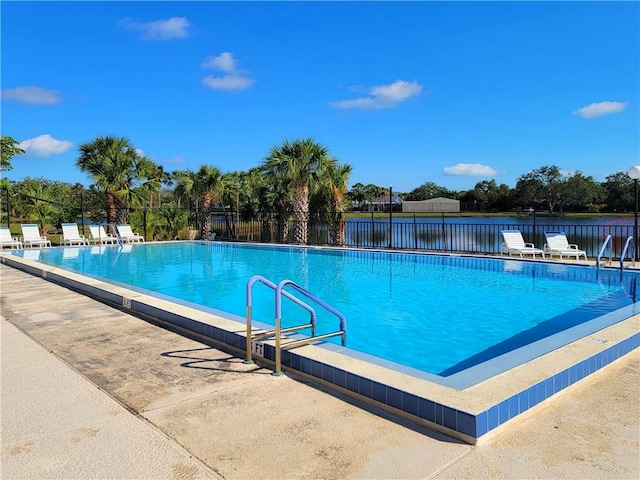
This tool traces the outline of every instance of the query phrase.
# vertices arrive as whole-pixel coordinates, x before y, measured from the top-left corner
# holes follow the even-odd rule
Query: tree
[[[21,192],[24,199],[24,205],[27,215],[40,223],[40,231],[42,235],[46,234],[47,226],[53,226],[61,221],[62,213],[60,198],[58,194],[59,187],[44,179],[38,179],[34,180],[28,179],[25,183],[24,187]]]
[[[241,181],[241,173],[236,171],[232,172],[228,172],[222,175],[222,204],[226,228],[229,236],[237,238],[237,225],[239,214],[240,195],[242,186]],[[226,204],[230,206],[230,213],[235,219],[235,221],[231,226],[227,217],[227,216]]]
[[[155,212],[154,212],[159,221],[158,221],[157,226],[163,228],[165,238],[173,240],[178,239],[179,231],[188,225],[188,213],[187,211],[172,203],[169,204],[163,205]],[[156,230],[154,233],[154,237],[160,237],[160,232]]]
[[[570,206],[575,211],[583,211],[587,209],[587,205],[597,205],[603,203],[605,196],[605,191],[601,184],[597,183],[591,176],[586,177],[579,171],[566,178],[565,183],[565,194],[566,204]]]
[[[13,168],[11,162],[12,157],[16,155],[24,154],[26,152],[18,146],[18,142],[11,137],[2,135],[0,138],[0,172],[6,170],[10,170]]]
[[[81,144],[79,148],[80,155],[75,164],[93,179],[95,188],[103,192],[106,204],[107,221],[111,222],[117,219],[121,223],[128,223],[129,208],[140,204],[145,199],[144,188],[140,185],[149,178],[150,170],[154,164],[147,158],[140,155],[126,137],[98,136],[93,141]]]
[[[190,212],[188,222],[192,226],[197,230],[198,228],[199,206],[199,199],[195,196],[194,187],[196,177],[196,173],[190,170],[180,170],[172,172],[176,183],[174,190],[174,196],[177,202],[177,206],[181,207],[183,203],[188,205],[189,211]],[[191,216],[192,208],[194,213],[193,217]]]
[[[493,180],[484,180],[477,183],[474,187],[473,192],[474,200],[480,203],[488,203],[492,204],[497,200],[498,196],[498,187],[496,181],[492,179]]]
[[[344,219],[344,210],[343,197],[347,190],[347,185],[352,169],[351,165],[347,164],[336,166],[337,167],[328,172],[327,179],[330,185],[331,191],[331,197],[329,221],[329,228],[330,236],[334,245],[343,247],[346,243],[345,233],[346,225]]]
[[[162,185],[168,186],[172,184],[173,177],[170,173],[165,171],[163,166],[154,164],[150,166],[148,174],[148,185],[146,185],[149,195],[148,202],[149,208],[153,208],[154,193],[157,193],[157,205],[159,208],[162,204],[162,200],[161,196],[162,192]]]
[[[327,149],[310,138],[298,139],[292,142],[286,141],[280,146],[273,147],[264,164],[266,171],[274,177],[290,184],[293,193],[294,243],[306,244],[308,240],[309,198],[311,190],[319,178],[336,164],[336,160],[330,156]]]
[[[349,192],[345,196],[352,202],[357,202],[357,208],[360,209],[362,203],[365,199],[365,185],[359,182],[354,184]]]
[[[202,212],[201,239],[209,239],[211,235],[212,223],[212,208],[215,202],[221,202],[223,191],[222,175],[219,169],[214,166],[203,164],[195,174],[193,185],[193,192],[201,199]]]
[[[443,197],[451,198],[457,195],[453,192],[432,182],[427,182],[416,188],[407,194],[404,200],[413,201],[420,201],[432,198]]]
[[[263,166],[250,169],[242,178],[244,183],[243,192],[245,199],[242,209],[242,215],[244,219],[259,219],[261,226],[261,241],[266,242],[272,241],[272,219],[275,212],[279,225],[279,233],[278,242],[285,243],[288,235],[288,218],[291,212],[291,195],[289,186],[276,177],[270,175]]]
[[[11,137],[7,136],[0,136],[0,203],[4,203],[3,195],[10,194],[11,188],[11,184],[2,174],[3,171],[12,169],[11,160],[13,156],[23,154],[26,152],[18,147],[18,142]],[[7,212],[8,216],[9,212]]]
[[[519,199],[523,206],[534,204],[541,204],[547,207],[551,214],[554,210],[558,206],[562,211],[562,207],[566,200],[565,191],[566,185],[566,181],[560,170],[557,166],[544,166],[519,177],[515,188]]]
[[[265,205],[271,205],[276,215],[278,234],[278,243],[285,243],[288,241],[289,231],[289,218],[293,212],[293,207],[294,199],[291,179],[287,177],[278,176],[273,172],[264,169],[264,180],[266,185],[265,196]]]
[[[495,180],[484,180],[477,183],[474,188],[463,193],[459,192],[457,195],[460,200],[464,202],[473,203],[488,204],[493,211],[505,211],[510,209],[511,205],[511,188],[505,184],[498,185]]]
[[[615,212],[624,212],[632,210],[634,207],[633,203],[634,199],[633,181],[626,172],[618,172],[607,177],[603,186],[605,193],[605,202],[607,205],[607,210]]]

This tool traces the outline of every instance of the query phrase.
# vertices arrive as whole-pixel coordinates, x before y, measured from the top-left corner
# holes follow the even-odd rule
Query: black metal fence
[[[619,218],[603,224],[602,218],[595,223],[573,223],[552,221],[546,222],[542,219],[530,224],[503,222],[482,223],[482,217],[462,223],[460,217],[443,217],[441,221],[422,222],[416,221],[395,222],[382,219],[376,221],[348,219],[345,223],[346,246],[350,247],[424,250],[453,253],[457,252],[464,253],[493,254],[501,253],[502,240],[501,230],[518,229],[526,240],[541,249],[546,242],[544,233],[561,231],[565,233],[570,243],[577,244],[579,249],[586,251],[589,257],[596,257],[604,241],[609,234],[612,238],[612,256],[619,258],[627,238],[633,235],[634,227],[630,218]],[[255,221],[241,221],[214,219],[213,228],[219,238],[252,242],[277,242],[280,237],[279,227],[277,221],[269,220],[265,229],[265,222]],[[308,244],[315,245],[332,245],[327,222],[310,222]],[[287,242],[292,242],[293,222],[289,220]]]
[[[575,243],[591,257],[596,257],[606,237],[612,235],[612,257],[620,258],[627,238],[634,235],[634,217],[630,215],[615,217],[592,215],[566,217],[537,215],[534,211],[532,215],[516,215],[509,217],[463,217],[444,214],[434,217],[402,216],[391,213],[388,217],[363,214],[349,218],[343,224],[346,247],[408,249],[455,253],[497,254],[501,251],[502,239],[501,230],[517,229],[521,231],[525,240],[542,249],[545,242],[544,232],[563,231],[571,243]],[[251,220],[238,219],[238,212],[230,212],[218,211],[212,218],[212,231],[221,239],[252,242],[275,243],[293,243],[294,220],[280,221],[275,213]],[[183,230],[182,238],[193,238],[198,234],[200,213],[192,205],[188,208],[173,207],[183,213],[181,222],[162,215],[162,208],[149,208],[127,209],[127,216],[135,229],[149,240],[159,238],[179,238],[178,231]],[[60,207],[61,214],[51,219],[54,226],[62,221],[77,221],[83,228],[85,223],[104,223],[104,211],[91,212],[86,210],[81,195],[79,204],[63,205],[51,200],[35,199]],[[313,214],[308,224],[308,245],[334,245],[326,219]],[[9,226],[12,220],[24,221],[24,218],[11,218],[11,208],[8,202],[3,221]],[[188,235],[183,234],[186,227],[191,231]],[[170,236],[160,234],[172,232]]]

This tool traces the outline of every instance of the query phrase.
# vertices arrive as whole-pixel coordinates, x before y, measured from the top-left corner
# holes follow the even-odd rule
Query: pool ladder
[[[114,223],[108,223],[109,227],[119,246],[119,247],[123,247],[123,242],[121,237]]]
[[[275,337],[275,368],[272,374],[276,376],[282,375],[281,368],[281,349],[288,349],[324,340],[333,337],[340,336],[342,346],[346,346],[346,319],[344,315],[333,307],[290,280],[282,280],[277,285],[261,275],[254,275],[248,280],[246,288],[246,358],[244,363],[253,363],[252,356],[254,346],[258,349],[263,346],[254,342],[258,340]],[[275,330],[256,333],[252,333],[252,288],[254,284],[260,282],[275,291]],[[312,307],[283,289],[289,286],[299,293],[339,318],[339,330],[321,335],[316,335],[316,312]],[[282,306],[282,300],[283,296],[309,312],[310,316],[309,323],[285,328],[281,328]],[[282,335],[311,328],[311,336],[298,340],[292,340]]]
[[[631,245],[633,246],[632,251],[634,255],[630,257],[632,262],[632,266],[635,266],[636,251],[636,247],[633,236],[629,236],[626,241],[620,258],[620,271],[624,270],[624,260],[629,250],[629,246]]]
[[[632,246],[633,255],[630,257],[632,262],[632,266],[635,266],[636,248],[635,242],[633,236],[629,236],[626,240],[620,258],[620,270],[623,271],[624,269],[624,260],[627,255],[629,251],[629,247]],[[596,268],[599,269],[600,267],[601,259],[608,246],[609,255],[609,259],[607,263],[609,266],[612,262],[612,254],[613,248],[611,235],[607,235],[600,249],[596,259]]]

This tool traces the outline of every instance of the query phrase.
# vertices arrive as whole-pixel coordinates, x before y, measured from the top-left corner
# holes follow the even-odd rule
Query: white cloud
[[[224,52],[217,56],[209,56],[202,62],[201,67],[209,69],[217,70],[229,73],[235,72],[237,68],[237,62],[232,53],[228,52]]]
[[[118,23],[126,29],[140,31],[143,39],[148,40],[164,40],[178,38],[185,38],[189,36],[191,24],[186,17],[171,17],[171,18],[147,22],[143,22],[135,21],[129,18],[121,19]]]
[[[233,75],[227,75],[220,77],[215,77],[212,75],[208,75],[203,78],[202,83],[213,89],[220,90],[243,90],[251,87],[254,81],[250,78]]]
[[[355,99],[330,102],[331,106],[344,109],[376,109],[393,108],[399,103],[419,94],[422,92],[423,87],[415,81],[411,82],[401,80],[397,80],[389,85],[383,85],[375,86],[369,90],[368,96],[362,97]]]
[[[73,143],[67,140],[60,140],[54,139],[50,134],[44,134],[37,137],[25,140],[19,143],[19,147],[24,150],[26,154],[36,157],[44,158],[52,155],[64,153],[73,147]]]
[[[1,98],[8,100],[12,100],[31,104],[44,105],[54,105],[60,102],[62,98],[61,93],[55,90],[50,90],[35,86],[24,86],[11,89],[3,89],[1,93]]]
[[[605,115],[623,112],[629,102],[605,101],[606,102],[593,103],[574,111],[573,114],[586,118],[593,118]]]
[[[444,173],[450,175],[473,176],[492,176],[497,174],[496,170],[489,166],[480,164],[475,164],[459,163],[455,165],[450,167],[444,167]]]
[[[239,68],[237,60],[234,58],[233,53],[228,52],[224,52],[217,56],[209,56],[201,63],[201,67],[209,69],[224,72],[222,76],[207,75],[202,79],[202,83],[213,89],[220,90],[243,90],[249,88],[254,84],[255,80],[248,76],[248,72]]]

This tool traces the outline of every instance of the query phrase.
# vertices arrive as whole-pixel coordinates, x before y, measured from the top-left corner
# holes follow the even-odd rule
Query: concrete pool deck
[[[2,412],[2,478],[223,478],[227,479],[282,478],[637,478],[640,474],[640,354],[637,349],[563,393],[532,416],[527,416],[477,447],[468,445],[294,376],[273,377],[270,370],[242,363],[241,359],[108,306],[43,279],[0,264],[2,308]]]

